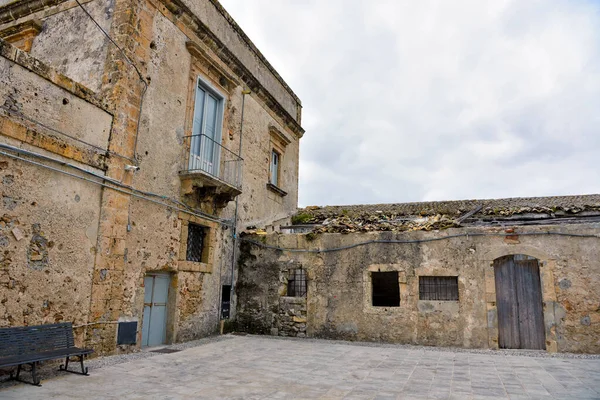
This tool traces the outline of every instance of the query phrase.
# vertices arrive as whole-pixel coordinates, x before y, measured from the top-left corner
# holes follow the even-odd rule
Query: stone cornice
[[[0,38],[7,39],[5,38],[18,35],[25,31],[29,30],[36,34],[37,34],[42,30],[41,22],[37,20],[29,20],[29,21],[0,30]]]
[[[269,70],[286,89],[289,93],[297,102],[301,107],[301,101],[297,95],[293,91],[266,58],[254,44],[228,12],[223,7],[218,0],[210,0],[210,1],[229,23],[236,32]]]
[[[211,57],[207,53],[202,47],[191,41],[186,42],[187,49],[193,57],[197,59],[202,60],[216,70],[227,82],[227,86],[230,87],[238,86],[239,84],[238,80],[227,71],[216,63],[212,61]]]
[[[66,1],[67,0],[23,0],[8,4],[0,8],[0,24],[2,24],[10,22],[47,8],[55,6]]]
[[[292,116],[264,86],[259,80],[216,36],[181,0],[153,0],[161,3],[163,5],[159,9],[168,19],[181,28],[182,24],[214,52],[230,70],[243,81],[246,86],[265,103],[265,105],[284,121],[285,125],[299,138],[303,137],[304,131],[297,119],[297,116]],[[273,72],[273,68],[257,49],[254,52],[261,61]],[[226,12],[222,10],[228,18],[229,22],[236,31],[241,29]],[[296,96],[286,84],[284,87],[288,88],[290,93],[297,102],[299,107],[301,107],[300,103]],[[254,45],[248,39],[246,43],[254,49],[256,49]],[[274,76],[283,81],[275,71]],[[168,11],[168,15],[163,11]]]

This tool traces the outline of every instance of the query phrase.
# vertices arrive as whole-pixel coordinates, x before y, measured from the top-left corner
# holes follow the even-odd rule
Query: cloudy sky
[[[408,202],[413,201],[600,193],[600,1],[554,0],[466,0],[462,1],[394,0],[220,0],[227,9],[302,100],[305,135],[301,143],[300,180],[300,205]]]

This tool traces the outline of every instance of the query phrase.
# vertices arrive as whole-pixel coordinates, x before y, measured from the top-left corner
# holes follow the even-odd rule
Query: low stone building
[[[238,286],[238,322],[240,330],[275,335],[405,343],[409,344],[474,348],[514,348],[546,350],[552,352],[600,353],[600,196],[574,196],[568,197],[534,198],[335,207],[310,207],[300,211],[293,219],[295,224],[282,230],[288,233],[263,235],[250,234],[243,237]]]
[[[0,178],[2,182],[2,209],[0,225],[0,327],[72,321],[76,328],[77,341],[104,353],[198,338],[218,331],[221,320],[235,311],[235,252],[237,227],[257,226],[272,231],[289,221],[297,206],[299,141],[303,134],[299,99],[217,0],[1,0],[0,5]]]

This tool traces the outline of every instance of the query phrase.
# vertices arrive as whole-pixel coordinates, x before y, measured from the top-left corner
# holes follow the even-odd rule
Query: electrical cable
[[[75,165],[50,157],[37,153],[12,146],[0,143],[0,147],[9,150],[39,158],[66,166],[101,179],[108,181],[118,186],[123,187],[147,196],[159,198],[162,200],[170,201],[194,213],[198,213],[203,214],[210,218],[215,218],[214,216],[201,212],[176,199],[170,198],[169,197],[151,192],[143,191],[124,184],[119,181],[106,176],[96,174],[90,171]]]
[[[136,127],[136,133],[134,143],[133,155],[134,163],[137,164],[138,162],[136,158],[137,153],[138,135],[139,137],[140,124],[144,101],[144,98],[148,88],[148,83],[138,68],[132,60],[126,55],[124,51],[116,42],[100,25],[92,16],[80,2],[79,0],[75,0],[78,5],[96,26],[104,35],[116,47],[127,62],[129,64],[134,68],[138,75],[140,81],[144,84],[144,88],[141,93],[138,117]]]
[[[263,248],[287,252],[294,253],[326,253],[342,251],[372,244],[417,244],[445,240],[463,237],[469,238],[470,237],[503,236],[512,235],[505,233],[465,233],[463,234],[458,234],[441,237],[409,240],[374,240],[362,242],[347,246],[327,249],[299,249],[283,248],[276,246],[268,245],[260,242],[245,238],[240,238],[240,240],[257,246]],[[566,233],[546,231],[544,232],[534,232],[516,233],[513,235],[526,236],[539,236],[541,235],[562,236],[584,238],[593,238],[600,239],[600,235]]]
[[[120,52],[127,62],[134,68],[138,75],[141,81],[145,82],[143,76],[137,67],[127,56],[123,50],[104,29],[99,24],[91,15],[86,9],[80,2],[79,0],[75,0],[78,5],[103,34],[107,37]]]
[[[79,179],[89,182],[126,194],[172,209],[227,226],[231,225],[230,221],[221,219],[201,212],[196,210],[193,211],[186,208],[185,209],[150,198],[151,197],[158,197],[162,199],[175,202],[167,197],[149,192],[140,191],[104,176],[100,176],[92,172],[65,162],[21,149],[6,145],[0,143],[0,148],[6,149],[20,153],[38,157],[56,162],[63,166],[70,167],[104,181],[111,182],[109,184],[91,179],[56,168],[6,152],[0,151],[1,154],[11,158],[20,160],[57,172]]]

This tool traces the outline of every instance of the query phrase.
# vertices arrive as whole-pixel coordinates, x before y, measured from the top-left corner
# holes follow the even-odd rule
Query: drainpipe
[[[230,315],[231,313],[231,305],[233,302],[235,289],[234,286],[235,278],[234,280],[235,269],[235,265],[237,242],[237,226],[238,220],[239,198],[239,194],[235,200],[235,209],[233,222],[232,237],[232,241],[233,249],[232,247],[231,270],[231,279],[230,284],[231,288],[230,295]],[[242,90],[242,105],[241,112],[240,131],[239,148],[238,155],[241,159],[242,153],[243,125],[244,123],[245,97],[252,92],[248,89]]]

